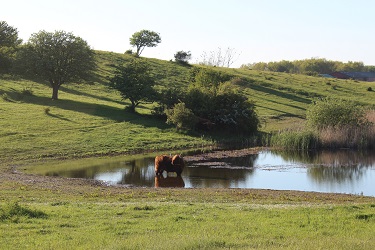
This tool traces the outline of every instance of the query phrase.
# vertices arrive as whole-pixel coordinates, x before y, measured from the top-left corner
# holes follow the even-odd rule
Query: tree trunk
[[[52,100],[58,100],[58,95],[59,85],[57,84],[52,84],[53,91],[52,96]]]

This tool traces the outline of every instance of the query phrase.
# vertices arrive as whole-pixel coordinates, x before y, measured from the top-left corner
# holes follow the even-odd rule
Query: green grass
[[[303,249],[374,249],[373,233],[375,229],[375,207],[373,203],[338,205],[329,205],[302,203],[294,201],[294,206],[286,199],[282,201],[282,196],[271,201],[251,200],[251,192],[246,195],[237,194],[237,198],[233,198],[233,191],[219,195],[210,192],[202,191],[205,195],[211,195],[211,198],[198,197],[195,191],[188,192],[191,196],[185,200],[177,195],[182,191],[166,190],[156,192],[152,190],[144,191],[143,196],[132,197],[130,193],[110,194],[108,190],[97,190],[97,192],[85,193],[83,199],[72,195],[68,197],[54,195],[54,200],[50,200],[40,194],[21,202],[15,203],[1,202],[2,211],[9,211],[8,207],[16,211],[12,215],[0,220],[0,230],[2,234],[0,241],[0,249],[223,249],[227,248],[242,249],[258,248],[265,249],[284,248]],[[133,190],[134,196],[140,195],[140,190]],[[25,188],[24,193],[34,192]],[[219,199],[235,199],[236,202]],[[9,212],[1,212],[0,216]]]

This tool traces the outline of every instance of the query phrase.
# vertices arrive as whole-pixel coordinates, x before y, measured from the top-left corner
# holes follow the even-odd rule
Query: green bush
[[[185,106],[185,103],[181,102],[177,104],[171,109],[167,109],[166,111],[167,119],[167,123],[176,125],[177,130],[178,129],[193,129],[195,125],[197,122],[197,118],[192,111]]]
[[[307,120],[309,125],[313,128],[317,129],[321,129],[329,127],[333,127],[352,126],[359,126],[366,122],[365,116],[365,112],[363,108],[357,105],[353,102],[347,101],[342,99],[330,98],[326,98],[315,102],[307,111]]]

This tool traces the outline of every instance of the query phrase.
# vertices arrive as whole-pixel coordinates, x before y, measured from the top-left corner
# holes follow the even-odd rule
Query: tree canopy
[[[138,59],[134,59],[128,63],[124,65],[119,65],[115,66],[116,69],[115,74],[110,80],[110,86],[115,89],[119,91],[121,95],[124,99],[129,99],[131,103],[130,110],[135,113],[135,108],[142,102],[154,101],[156,93],[152,86],[156,85],[154,80],[150,73],[149,66],[142,60]]]
[[[191,52],[189,51],[185,52],[187,51],[178,51],[174,56],[176,62],[184,64],[187,64],[188,62],[191,58]]]
[[[136,56],[140,56],[140,55],[143,51],[145,47],[156,47],[160,42],[161,44],[161,38],[159,34],[153,31],[147,30],[141,30],[141,31],[134,33],[130,39],[130,44],[134,47],[136,47]]]
[[[19,59],[21,64],[31,73],[49,81],[53,90],[52,97],[53,101],[58,99],[58,91],[61,85],[65,83],[88,78],[91,72],[95,67],[94,52],[82,38],[72,35],[74,34],[61,31],[49,32],[41,31],[40,32],[32,34],[28,42],[23,48],[20,53]]]
[[[0,72],[7,72],[11,68],[17,46],[19,46],[22,42],[22,40],[18,38],[18,33],[17,29],[9,25],[4,21],[0,21]]]

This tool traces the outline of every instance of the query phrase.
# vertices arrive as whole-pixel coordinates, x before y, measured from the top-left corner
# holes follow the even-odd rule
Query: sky
[[[178,51],[190,51],[192,55],[191,63],[197,63],[203,60],[202,54],[231,48],[235,57],[232,67],[239,67],[243,64],[262,62],[316,58],[346,62],[351,61],[360,61],[367,65],[375,65],[375,34],[374,30],[375,18],[375,1],[371,0],[176,0],[25,0],[12,1],[8,0],[0,0],[0,20],[17,29],[20,37],[26,42],[32,33],[36,33],[41,30],[49,31],[62,30],[83,38],[93,49],[123,53],[131,47],[128,40],[134,33],[143,29],[151,30],[160,34],[161,42],[157,47],[145,48],[141,56],[169,60],[174,59],[174,54]]]

